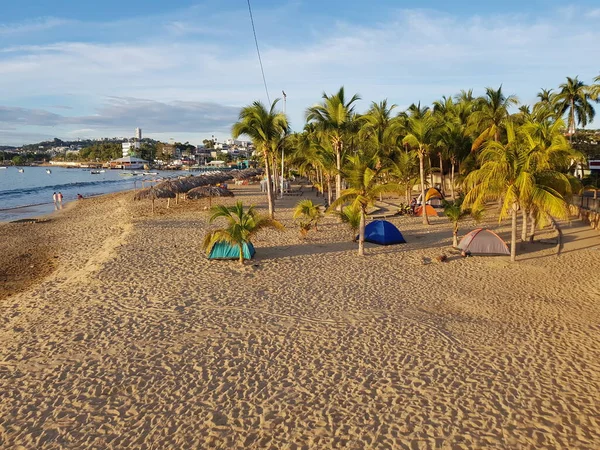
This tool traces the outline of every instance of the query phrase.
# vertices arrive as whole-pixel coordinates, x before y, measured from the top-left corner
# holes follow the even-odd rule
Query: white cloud
[[[58,18],[48,17],[46,18],[39,18],[25,22],[9,24],[0,24],[0,36],[5,35],[14,35],[30,33],[43,31],[75,23],[72,21]]]
[[[302,129],[304,108],[320,100],[322,91],[332,92],[344,84],[349,92],[359,92],[363,98],[362,107],[387,97],[391,102],[405,106],[418,101],[428,103],[443,95],[451,95],[462,89],[474,88],[477,94],[485,87],[503,84],[506,91],[525,99],[533,98],[541,87],[556,87],[568,75],[588,80],[598,74],[600,31],[593,21],[581,22],[571,8],[567,12],[574,18],[570,20],[564,11],[533,17],[516,15],[459,17],[428,10],[399,10],[380,23],[368,25],[341,22],[304,37],[283,41],[277,36],[259,35],[266,75],[272,98],[279,96],[282,88],[288,95],[288,111],[295,129]],[[234,27],[243,18],[241,13],[232,15],[228,24],[234,37],[214,33],[214,16],[199,23],[192,18],[172,17],[151,29],[157,33],[143,39],[112,43],[74,42],[12,46],[0,51],[0,98],[5,104],[16,105],[29,104],[47,95],[60,98],[53,103],[75,108],[66,117],[32,108],[27,116],[34,123],[54,122],[96,128],[109,135],[120,125],[127,129],[134,125],[158,133],[204,131],[227,133],[238,107],[265,96],[251,32]],[[294,25],[293,4],[289,4],[266,17],[254,18],[269,24]]]
[[[600,8],[596,8],[598,9],[593,9],[587,12],[585,15],[586,18],[595,19],[599,19],[600,17]]]

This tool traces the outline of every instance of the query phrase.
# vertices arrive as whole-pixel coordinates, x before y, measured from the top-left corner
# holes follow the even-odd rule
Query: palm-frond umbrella
[[[201,187],[195,188],[189,191],[187,194],[188,199],[196,199],[208,197],[209,199],[209,206],[213,205],[212,204],[212,197],[234,197],[234,193],[227,189],[222,187],[210,186],[203,186]]]
[[[134,200],[138,200],[149,199],[152,201],[152,212],[154,215],[154,200],[161,198],[166,198],[168,199],[177,197],[173,191],[163,188],[159,189],[158,186],[152,186],[152,187],[139,190],[134,196]]]

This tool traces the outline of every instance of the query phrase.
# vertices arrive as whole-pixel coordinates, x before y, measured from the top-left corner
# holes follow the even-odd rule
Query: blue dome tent
[[[365,227],[365,241],[381,245],[390,245],[404,243],[406,242],[401,233],[392,223],[382,220],[374,220]]]
[[[208,259],[239,259],[239,247],[230,245],[229,243],[220,241],[216,243],[211,250]],[[255,250],[253,244],[249,242],[245,243],[243,247],[244,259],[252,259],[255,253]]]

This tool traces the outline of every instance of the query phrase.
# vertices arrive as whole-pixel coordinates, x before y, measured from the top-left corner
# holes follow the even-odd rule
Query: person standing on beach
[[[62,209],[62,204],[63,196],[61,192],[58,192],[57,197],[59,209]]]
[[[53,202],[56,210],[57,208],[58,210],[58,195],[55,191],[53,194]]]

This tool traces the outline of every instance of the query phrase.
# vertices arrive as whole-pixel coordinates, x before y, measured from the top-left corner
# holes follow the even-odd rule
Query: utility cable
[[[259,61],[265,90],[268,101],[268,105],[267,108],[270,108],[271,104],[270,97],[268,91],[263,65],[261,57],[258,43],[257,38],[250,2],[250,0],[247,0],[249,11],[253,32]]]

